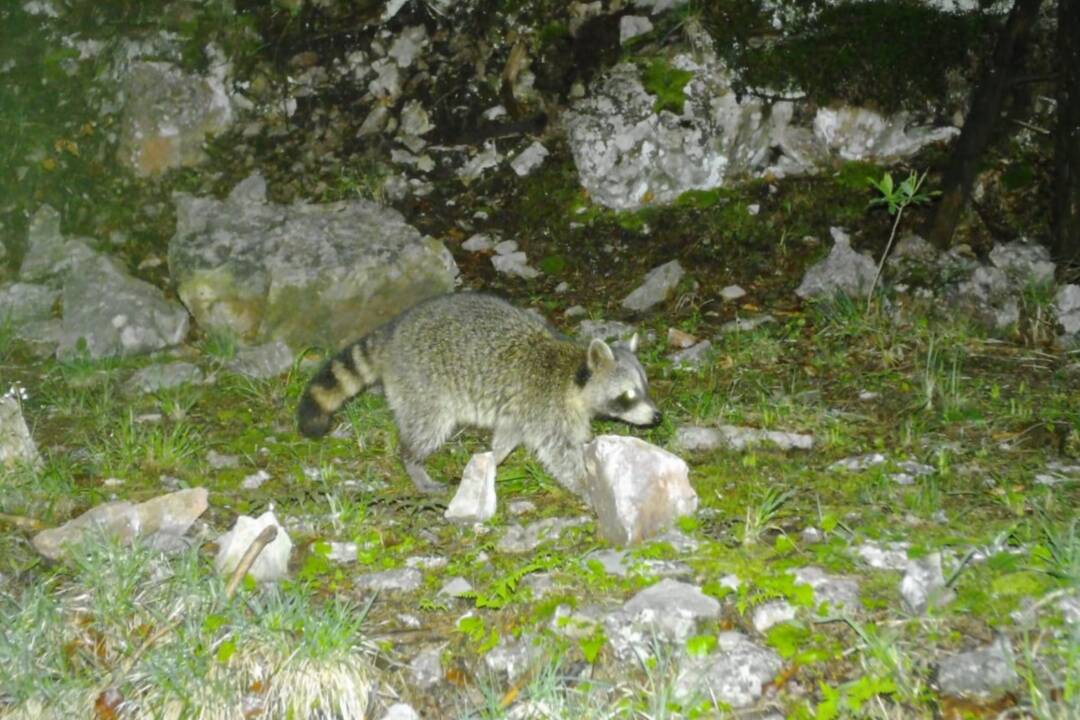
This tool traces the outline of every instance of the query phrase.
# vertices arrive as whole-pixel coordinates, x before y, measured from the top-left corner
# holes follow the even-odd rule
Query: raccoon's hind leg
[[[444,492],[447,487],[442,483],[432,480],[424,466],[424,461],[441,446],[454,430],[454,422],[445,420],[436,410],[424,411],[414,408],[409,413],[396,408],[395,398],[390,397],[390,403],[395,412],[399,434],[399,450],[401,459],[405,469],[417,490],[422,493],[432,494]]]

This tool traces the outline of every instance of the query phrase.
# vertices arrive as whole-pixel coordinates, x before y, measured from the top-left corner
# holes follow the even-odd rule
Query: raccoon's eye
[[[632,390],[625,392],[616,399],[616,404],[621,410],[626,410],[633,406],[635,402],[635,395]]]

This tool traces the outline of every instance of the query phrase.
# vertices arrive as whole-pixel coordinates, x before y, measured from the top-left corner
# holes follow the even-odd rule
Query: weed
[[[932,197],[941,194],[937,190],[929,193],[922,192],[921,188],[926,177],[926,171],[920,177],[916,171],[911,171],[908,178],[895,186],[891,173],[885,172],[880,181],[869,180],[871,185],[882,195],[871,202],[870,207],[884,205],[894,220],[888,241],[880,259],[873,281],[867,295],[867,309],[869,309],[876,286],[894,241],[899,223],[904,210],[909,206],[928,203]]]
[[[742,541],[743,545],[752,545],[758,542],[764,533],[775,528],[773,524],[782,509],[795,495],[795,491],[791,489],[781,489],[774,487],[769,487],[759,501],[755,505],[747,506]]]

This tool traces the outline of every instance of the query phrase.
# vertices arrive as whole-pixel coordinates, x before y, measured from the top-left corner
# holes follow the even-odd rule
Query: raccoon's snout
[[[658,410],[654,410],[652,418],[649,422],[642,425],[642,427],[650,428],[658,426],[662,422],[663,418],[662,413]]]

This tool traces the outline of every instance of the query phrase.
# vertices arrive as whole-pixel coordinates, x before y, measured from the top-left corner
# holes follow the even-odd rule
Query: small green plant
[[[914,170],[899,185],[895,184],[891,173],[885,172],[879,181],[869,180],[870,184],[880,193],[880,197],[871,200],[870,207],[885,206],[894,219],[889,239],[880,260],[867,297],[867,309],[869,310],[875,289],[894,241],[900,220],[905,209],[909,206],[928,203],[934,197],[941,193],[937,191],[923,192],[922,187],[926,177],[926,171],[921,176]]]
[[[666,58],[656,58],[643,70],[642,84],[649,93],[655,96],[654,111],[658,113],[666,109],[677,115],[682,115],[685,99],[684,88],[693,77],[693,72],[686,70],[682,70],[672,67]]]
[[[795,495],[794,490],[790,489],[781,490],[775,487],[770,487],[758,503],[747,507],[742,541],[744,545],[752,545],[757,543],[766,531],[773,528],[773,522],[783,508]]]

